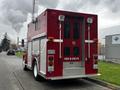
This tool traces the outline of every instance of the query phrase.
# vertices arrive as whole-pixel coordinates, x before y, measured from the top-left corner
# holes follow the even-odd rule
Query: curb
[[[87,80],[98,84],[102,86],[107,87],[113,90],[120,90],[120,86],[114,85],[110,83],[100,80],[93,78],[84,78]]]

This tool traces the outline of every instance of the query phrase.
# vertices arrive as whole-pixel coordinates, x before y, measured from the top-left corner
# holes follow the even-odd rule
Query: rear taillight
[[[93,57],[93,69],[98,69],[98,57],[99,56],[95,55]]]
[[[54,71],[54,55],[49,55],[48,58],[48,72],[50,72]]]
[[[54,62],[53,64],[54,60],[53,62],[54,58],[53,57],[49,57],[49,61],[48,65],[51,66],[53,66]]]
[[[97,64],[98,58],[97,54],[96,56],[95,54],[93,57],[93,63],[96,64]]]

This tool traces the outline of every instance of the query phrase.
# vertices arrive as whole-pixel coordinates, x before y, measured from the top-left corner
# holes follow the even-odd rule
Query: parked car
[[[2,49],[0,49],[0,54],[2,51]]]
[[[7,55],[15,55],[15,50],[14,49],[10,49],[7,51]]]
[[[0,45],[0,54],[2,51],[2,47]]]

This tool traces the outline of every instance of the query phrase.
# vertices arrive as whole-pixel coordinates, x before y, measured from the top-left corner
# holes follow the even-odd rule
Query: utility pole
[[[38,0],[33,0],[33,5],[32,16],[32,20],[34,23],[35,20],[35,16],[36,18],[35,13],[37,12],[38,8]]]
[[[19,46],[19,35],[17,38],[17,46]]]
[[[32,16],[32,20],[34,23],[35,17],[35,0],[33,0],[33,7]]]

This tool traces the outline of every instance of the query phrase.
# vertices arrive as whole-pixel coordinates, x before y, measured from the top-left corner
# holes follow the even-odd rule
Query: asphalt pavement
[[[0,90],[112,90],[106,87],[104,87],[95,83],[82,79],[72,80],[64,80],[50,81],[46,81],[42,82],[38,81],[35,81],[33,77],[32,71],[23,71],[22,66],[22,59],[19,58],[15,56],[7,56],[5,52],[1,52],[3,53],[0,53]]]

